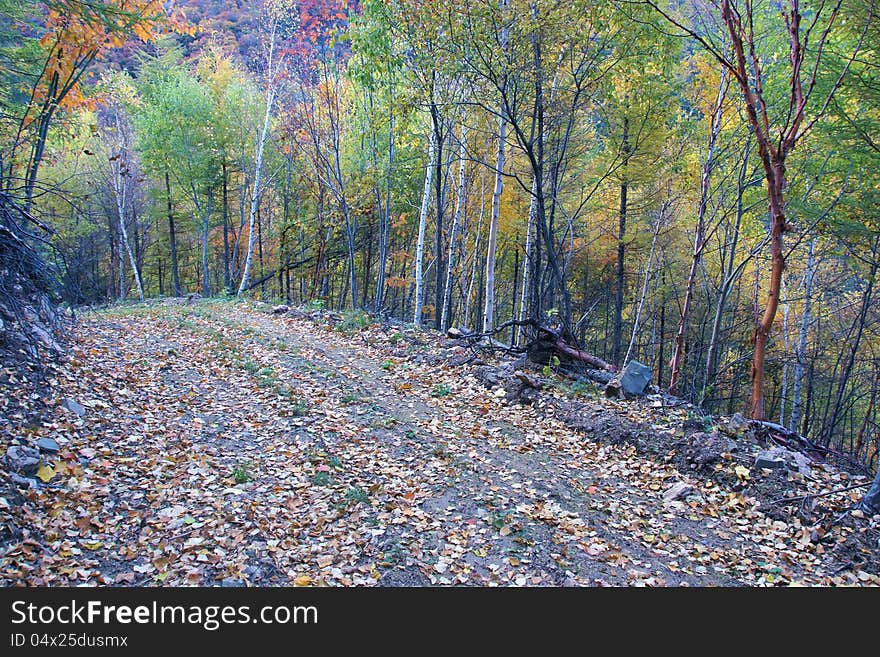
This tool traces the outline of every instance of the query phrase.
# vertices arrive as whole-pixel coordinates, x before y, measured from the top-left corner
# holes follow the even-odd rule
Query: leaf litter
[[[47,456],[29,486],[6,479],[0,513],[10,529],[0,536],[0,576],[7,585],[265,586],[458,585],[511,586],[688,586],[879,585],[877,518],[822,525],[814,517],[838,513],[858,498],[857,490],[821,497],[811,519],[771,514],[750,492],[750,470],[733,461],[716,466],[727,478],[689,471],[661,451],[652,455],[632,444],[575,431],[558,410],[568,399],[563,385],[549,385],[535,406],[513,405],[477,381],[474,365],[455,365],[440,356],[449,345],[437,334],[376,324],[346,332],[332,313],[273,315],[258,305],[205,301],[191,306],[153,304],[111,309],[82,316],[69,362],[53,366],[39,394],[9,378],[1,433],[5,447],[51,437],[61,449]],[[652,427],[656,434],[679,432],[687,420],[685,410],[592,398],[578,412]],[[851,481],[845,472],[817,463],[800,487],[809,493],[829,492]],[[663,493],[681,482],[684,498],[667,501]],[[74,398],[87,410],[82,418],[62,405]]]

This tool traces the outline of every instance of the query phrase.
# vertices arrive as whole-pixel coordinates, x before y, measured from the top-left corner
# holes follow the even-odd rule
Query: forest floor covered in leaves
[[[272,315],[268,306],[221,301],[186,304],[169,301],[107,309],[79,317],[67,362],[50,366],[40,390],[28,389],[11,369],[4,370],[0,431],[4,448],[48,438],[57,443],[32,479],[1,474],[0,578],[5,585],[552,585],[880,585],[880,518],[839,517],[863,491],[853,490],[809,498],[811,506],[771,512],[768,502],[770,474],[745,468],[735,457],[713,464],[711,475],[684,467],[675,453],[694,411],[649,400],[613,401],[538,370],[543,390],[532,405],[518,405],[476,379],[478,365],[448,358],[464,350],[438,334],[319,312]],[[850,487],[854,477],[832,465],[813,461],[808,477],[793,473],[795,493],[810,496]],[[691,487],[679,500],[663,499],[676,482]]]

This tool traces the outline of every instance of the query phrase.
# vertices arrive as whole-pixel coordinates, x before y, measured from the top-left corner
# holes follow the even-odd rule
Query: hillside
[[[47,366],[47,381],[36,391],[8,367],[0,380],[0,436],[7,455],[13,446],[41,446],[41,464],[32,477],[2,471],[0,575],[7,585],[235,585],[738,586],[880,584],[880,519],[844,513],[859,497],[868,478],[848,473],[816,452],[773,470],[756,467],[755,454],[784,440],[735,419],[705,417],[690,406],[659,395],[628,401],[607,399],[592,385],[471,350],[461,341],[400,325],[380,325],[367,316],[298,309],[275,315],[267,305],[179,299],[116,307],[80,316],[66,363]]]

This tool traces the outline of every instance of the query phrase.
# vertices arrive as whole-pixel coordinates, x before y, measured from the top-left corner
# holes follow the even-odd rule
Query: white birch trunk
[[[495,186],[493,191],[488,238],[488,246],[486,263],[485,305],[483,312],[483,332],[491,331],[494,325],[495,301],[494,293],[495,289],[495,266],[497,238],[501,199],[503,191],[503,170],[505,163],[505,146],[507,123],[502,109],[499,124],[499,137],[496,164]]]
[[[477,274],[477,270],[479,258],[479,250],[482,234],[482,228],[484,216],[485,200],[485,175],[481,175],[480,208],[478,218],[477,231],[472,258],[472,264],[465,301],[465,312],[463,325],[467,328],[471,328],[470,320],[471,318],[471,301],[473,294],[473,290]]]
[[[455,262],[456,243],[458,235],[458,228],[461,222],[464,205],[466,162],[466,126],[462,124],[460,139],[458,193],[450,236],[449,249],[441,317],[441,330],[445,332],[448,326],[452,292],[452,284]]]
[[[111,164],[111,171],[120,229],[123,241],[134,275],[140,301],[144,301],[144,294],[141,279],[128,237],[125,221],[125,217],[127,209],[127,189],[126,178],[128,174],[126,166],[130,155],[118,109],[116,107],[115,114],[117,136],[119,140],[119,147],[118,156]],[[123,298],[125,294],[124,285],[120,289],[120,293]],[[120,258],[120,272],[122,272],[123,266],[122,258]],[[124,284],[124,277],[120,276],[121,280]]]
[[[429,146],[422,203],[420,212],[415,264],[415,304],[413,322],[416,326],[420,326],[422,321],[422,312],[424,301],[424,284],[423,280],[424,274],[423,266],[424,250],[424,244],[428,210],[430,200],[436,141],[436,134],[433,127],[430,132]]]
[[[633,325],[631,337],[625,357],[621,365],[625,367],[629,360],[633,349],[641,318],[644,302],[646,297],[657,240],[664,221],[664,215],[666,210],[665,206],[660,208],[660,213],[654,231],[650,250],[638,306]]]
[[[523,269],[522,286],[520,296],[519,310],[517,320],[521,322],[525,319],[531,270],[529,258],[531,251],[532,230],[536,220],[537,206],[537,190],[536,181],[533,177],[532,192],[527,223],[527,229],[525,251],[523,261]],[[516,326],[513,343],[518,344],[523,330],[523,326]]]
[[[275,25],[273,22],[270,40],[268,63],[266,105],[263,125],[258,143],[255,162],[255,173],[250,202],[250,207],[248,225],[248,241],[244,266],[241,281],[237,293],[239,297],[244,293],[248,280],[253,257],[255,219],[259,202],[263,154],[270,124],[276,88],[276,83],[274,79],[273,65],[275,38]]]

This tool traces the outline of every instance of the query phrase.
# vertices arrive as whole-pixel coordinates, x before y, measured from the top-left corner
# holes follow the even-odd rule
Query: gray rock
[[[525,380],[514,375],[504,379],[501,383],[507,401],[522,404],[532,404],[538,399],[538,388],[540,384],[535,385],[534,381]]]
[[[738,450],[737,443],[716,431],[709,433],[702,432],[691,435],[685,450],[686,457],[694,469],[699,469],[712,464],[722,459],[724,454]]]
[[[685,482],[678,482],[666,490],[663,494],[663,501],[669,503],[684,498],[691,494],[695,493],[695,489]]]
[[[446,334],[448,338],[457,340],[462,338],[467,334],[463,329],[455,327],[451,327],[447,330]]]
[[[626,398],[640,396],[644,394],[652,379],[652,370],[646,365],[637,361],[630,361],[621,373],[617,375],[607,384],[606,391],[606,395],[610,397],[618,396]]]
[[[58,452],[60,448],[57,442],[50,438],[42,437],[37,442],[37,446],[41,451],[54,454]]]
[[[290,308],[287,304],[282,304],[272,307],[272,313],[276,315],[284,314],[289,312]]]
[[[44,328],[37,324],[33,324],[29,326],[29,331],[32,337],[41,345],[56,352],[60,352],[61,348],[48,332]]]
[[[870,515],[880,514],[880,467],[870,488],[863,498],[859,503],[858,508]]]
[[[787,469],[787,461],[781,449],[773,449],[771,450],[764,450],[758,454],[755,463],[755,468],[780,469]]]
[[[790,452],[795,463],[795,466],[799,473],[805,477],[811,475],[811,466],[812,460],[806,455],[800,452]]]
[[[75,414],[80,417],[84,417],[86,413],[86,409],[81,405],[77,402],[71,399],[64,399],[62,402],[62,406]]]
[[[40,465],[40,453],[36,448],[15,445],[8,448],[5,457],[10,470],[16,472],[26,475],[32,475],[36,473]]]
[[[737,437],[746,433],[749,428],[749,422],[741,413],[735,413],[729,420],[720,426],[720,430],[724,433],[731,436]]]
[[[38,484],[34,479],[26,477],[21,476],[15,473],[11,473],[10,478],[13,483],[21,487],[28,488],[37,488]]]
[[[500,380],[499,372],[498,368],[491,366],[480,366],[482,367],[477,367],[474,373],[475,378],[487,388],[491,388],[497,385]]]

